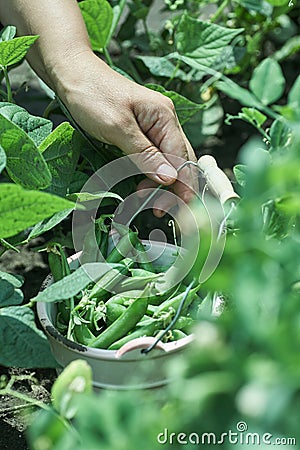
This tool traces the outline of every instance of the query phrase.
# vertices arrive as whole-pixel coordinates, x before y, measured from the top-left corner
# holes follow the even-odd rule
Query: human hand
[[[92,136],[104,142],[115,145],[129,155],[139,153],[141,156],[137,164],[140,170],[149,177],[138,185],[139,191],[152,187],[156,183],[166,185],[172,185],[172,191],[184,201],[188,202],[193,197],[195,184],[191,179],[191,171],[187,168],[182,170],[179,175],[176,170],[185,161],[190,160],[195,161],[196,157],[178,121],[172,101],[161,94],[134,83],[111,69],[106,64],[93,54],[87,52],[79,55],[76,64],[75,80],[69,76],[62,80],[62,87],[59,93],[77,123]],[[163,194],[154,205],[154,212],[157,216],[161,216],[174,205],[170,200],[170,196]]]

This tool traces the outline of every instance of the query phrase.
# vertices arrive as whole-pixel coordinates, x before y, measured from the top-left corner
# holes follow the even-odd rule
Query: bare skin
[[[19,35],[36,34],[40,36],[28,54],[28,60],[35,72],[52,88],[65,104],[78,124],[92,136],[104,142],[116,145],[127,154],[141,154],[139,169],[147,175],[149,179],[142,182],[137,189],[148,188],[158,183],[172,186],[174,193],[187,203],[192,197],[190,170],[183,170],[178,178],[177,169],[183,161],[195,160],[195,155],[179,123],[171,100],[159,93],[148,89],[129,80],[113,70],[93,53],[79,7],[76,0],[15,0],[0,0],[0,17],[2,24],[16,25]],[[154,213],[160,216],[172,206],[162,196],[154,206]],[[172,155],[179,157],[174,159]]]

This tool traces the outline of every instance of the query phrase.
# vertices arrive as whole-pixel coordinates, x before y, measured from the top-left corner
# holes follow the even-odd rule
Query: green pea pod
[[[137,298],[143,296],[147,296],[148,304],[150,305],[157,306],[170,297],[172,290],[170,290],[164,293],[160,294],[157,293],[151,294],[151,286],[149,290],[150,294],[145,295],[145,290],[149,285],[146,284],[144,289],[142,290],[138,289],[134,289],[123,292],[120,292],[111,297],[107,302],[108,303],[116,303],[123,304],[127,301],[131,299]]]
[[[94,226],[86,233],[83,244],[82,254],[80,258],[81,264],[82,264],[99,261],[100,255],[99,247],[98,246],[98,242],[101,242],[103,237],[103,232],[102,232],[96,227]]]
[[[143,294],[143,290],[129,290],[129,291],[118,293],[109,298],[106,303],[107,305],[113,303],[123,305],[126,301],[138,298]]]
[[[172,329],[172,336],[171,340],[174,341],[181,339],[187,336],[187,334],[182,331],[178,329],[174,329],[173,331]]]
[[[125,258],[132,250],[134,240],[137,235],[137,233],[132,231],[133,230],[128,229],[128,232],[123,236],[121,238],[117,244],[112,250],[107,257],[106,260],[109,263],[114,263],[119,262]]]
[[[83,360],[74,360],[67,366],[54,382],[51,391],[52,403],[55,410],[59,412],[60,416],[71,420],[77,413],[80,403],[76,397],[80,394],[84,393],[88,395],[92,393],[92,368]],[[55,429],[57,434],[57,423],[55,423]],[[55,438],[57,438],[56,434]]]
[[[100,255],[101,258],[102,256],[105,260],[107,258],[108,244],[108,233],[103,233],[101,241],[99,245]]]
[[[144,289],[145,287],[149,282],[156,281],[158,282],[160,280],[158,279],[162,277],[162,274],[157,274],[141,269],[131,269],[131,272],[130,270],[132,276],[126,279],[119,284],[116,288],[119,292],[138,289]]]
[[[87,326],[86,324],[82,323],[80,325],[76,325],[74,326],[74,330],[73,332],[77,342],[87,346],[89,346],[89,344],[95,340],[95,336]]]
[[[158,316],[160,313],[165,312],[172,308],[173,308],[176,312],[182,300],[185,295],[185,292],[183,292],[173,297],[172,297],[165,301],[160,305],[155,313],[155,316]],[[196,288],[191,289],[186,298],[182,311],[183,314],[192,302],[194,299],[197,291],[199,290],[199,286],[194,287]]]
[[[161,328],[163,321],[159,319],[156,320],[146,325],[138,327],[133,331],[122,338],[116,341],[110,345],[108,349],[111,350],[117,350],[123,346],[125,344],[131,340],[142,337],[147,336],[153,336],[157,330],[158,331]]]
[[[174,330],[176,326],[176,329],[186,332],[188,332],[189,331],[191,327],[195,322],[191,317],[185,316],[180,316],[177,320],[174,325]]]
[[[135,235],[133,239],[134,253],[137,254],[137,261],[140,268],[153,273],[155,271],[154,267],[150,261],[144,246],[142,242],[139,239],[137,235]]]
[[[58,302],[57,305],[57,309],[60,314],[60,315],[62,319],[66,324],[69,322],[70,316],[70,306],[67,305],[65,301],[61,302]],[[68,303],[70,303],[69,300]]]
[[[55,282],[60,280],[71,272],[64,250],[60,244],[55,243],[47,246],[48,257],[48,261],[49,265],[53,278]]]
[[[106,307],[106,320],[107,326],[111,325],[114,321],[118,319],[126,310],[126,307],[120,304],[116,303],[108,303]]]
[[[61,258],[59,253],[53,250],[55,249],[51,248],[48,252],[48,262],[54,281],[55,282],[61,280],[63,277],[63,271]]]
[[[128,271],[128,269],[135,263],[129,259],[124,259],[124,264],[117,269],[111,269],[99,279],[92,289],[88,296],[90,298],[95,298],[99,299],[107,294],[123,277]]]
[[[114,342],[124,337],[127,333],[133,329],[146,312],[148,304],[146,298],[138,298],[128,307],[124,313],[105,330],[90,344],[91,347],[98,348],[106,349]]]

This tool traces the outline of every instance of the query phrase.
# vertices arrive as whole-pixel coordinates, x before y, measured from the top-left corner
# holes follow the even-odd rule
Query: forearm
[[[0,0],[0,16],[1,22],[5,25],[15,25],[17,28],[18,35],[39,35],[40,37],[28,54],[28,59],[30,64],[37,73],[49,86],[57,92],[63,89],[60,80],[65,80],[68,76],[68,71],[71,73],[76,67],[76,60],[83,53],[87,52],[92,54],[92,52],[84,23],[76,0]]]

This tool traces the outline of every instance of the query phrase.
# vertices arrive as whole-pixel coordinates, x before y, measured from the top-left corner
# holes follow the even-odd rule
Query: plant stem
[[[0,389],[0,395],[7,396],[11,396],[19,399],[25,402],[30,406],[35,406],[49,412],[53,412],[64,426],[66,429],[75,433],[76,436],[78,433],[74,427],[63,417],[56,412],[52,407],[45,403],[37,399],[33,399],[27,395],[17,391],[11,388],[13,384],[18,378],[13,377],[4,389]],[[17,406],[16,409],[20,409]]]
[[[12,91],[10,82],[7,68],[8,67],[2,66],[2,68],[6,83],[7,95],[7,101],[11,103],[13,102]]]
[[[217,10],[210,19],[210,22],[215,22],[222,14],[224,10],[228,5],[229,4],[229,0],[223,0],[223,1]]]
[[[167,88],[171,82],[172,82],[176,75],[180,67],[181,63],[181,61],[179,60],[177,60],[177,63],[173,71],[173,72],[168,80],[165,84],[166,89]]]
[[[58,103],[56,99],[52,99],[45,109],[43,115],[44,118],[48,119],[51,113],[58,105]]]
[[[151,37],[147,23],[145,17],[143,20],[143,24],[145,32],[146,35],[148,39],[150,44],[151,44]]]
[[[4,395],[3,396],[7,395],[12,396],[26,402],[27,403],[33,406],[36,406],[42,409],[49,411],[52,410],[50,406],[44,403],[39,400],[30,398],[30,397],[15,390],[9,388],[5,388],[0,390],[0,395]]]
[[[103,52],[104,55],[109,66],[112,67],[114,66],[112,65],[114,65],[108,50],[106,47],[104,47]]]

